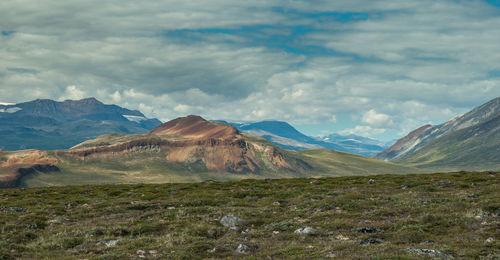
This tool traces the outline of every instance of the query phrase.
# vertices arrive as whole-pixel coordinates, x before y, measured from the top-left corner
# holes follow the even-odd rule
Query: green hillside
[[[73,158],[51,155],[59,159],[58,167],[62,171],[51,173],[38,173],[27,176],[22,181],[21,187],[32,187],[62,185],[107,184],[142,183],[176,183],[199,182],[208,180],[229,181],[248,179],[281,178],[314,177],[330,177],[360,175],[389,174],[404,174],[422,172],[420,169],[402,166],[369,158],[331,150],[325,149],[321,150],[310,150],[297,152],[281,150],[287,157],[302,160],[312,166],[311,170],[295,171],[276,171],[271,168],[255,173],[237,174],[207,170],[200,162],[190,163],[173,163],[165,161],[164,154],[152,152],[136,152],[132,154],[115,157],[97,158],[80,161]]]
[[[445,174],[357,176],[319,179],[246,180],[235,182],[209,182],[185,184],[146,184],[54,187],[19,189],[0,189],[0,259],[439,259],[498,259],[500,255],[500,235],[498,231],[500,211],[500,173],[491,172],[475,173],[462,173]]]
[[[307,150],[299,151],[298,154],[313,167],[315,175],[327,177],[361,175],[386,174],[402,174],[424,172],[420,169],[404,166],[389,162],[387,162],[353,154],[326,149],[320,149],[318,150]]]
[[[397,163],[415,167],[439,170],[500,170],[500,114],[485,122],[447,134],[430,142],[414,152],[395,161]]]
[[[232,181],[246,179],[267,179],[309,177],[329,177],[359,175],[390,174],[405,174],[422,172],[422,170],[351,154],[326,149],[318,150],[292,151],[282,149],[273,145],[266,139],[245,134],[229,140],[215,140],[191,139],[180,136],[160,135],[151,134],[143,135],[111,134],[87,141],[69,150],[53,151],[46,152],[37,150],[6,152],[0,155],[0,187],[33,187],[63,185],[155,183],[176,183],[199,182],[208,180],[223,181]],[[49,164],[57,167],[57,171],[48,171],[43,172],[39,169],[19,170],[15,173],[17,168],[34,166]],[[255,167],[248,166],[247,171],[238,172],[230,171],[237,165],[251,162]],[[225,165],[225,169],[219,170],[206,166],[215,163]],[[172,155],[185,158],[181,160],[167,159]],[[10,182],[5,182],[10,175]]]

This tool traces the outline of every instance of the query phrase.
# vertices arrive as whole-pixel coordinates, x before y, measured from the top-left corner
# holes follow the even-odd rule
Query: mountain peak
[[[462,135],[459,142],[453,141],[457,144],[463,145],[462,149],[457,149],[463,151],[466,144],[478,142],[479,139],[487,134],[495,133],[494,129],[491,131],[491,122],[498,122],[498,117],[500,117],[500,96],[480,106],[475,108],[469,112],[456,117],[442,124],[434,126],[427,125],[413,131],[408,135],[397,141],[397,143],[381,153],[375,155],[375,158],[386,160],[406,160],[405,157],[412,158],[412,154],[423,153],[433,148],[432,143],[439,143],[439,140],[447,140],[451,142],[453,136],[460,136],[459,131],[466,132],[474,131],[474,142],[465,142],[470,136]],[[494,138],[488,142],[488,145],[494,145]],[[440,156],[445,157],[442,153]],[[433,160],[438,161],[435,157]]]
[[[71,102],[78,103],[95,104],[103,104],[102,102],[93,97],[88,97],[90,98],[86,98],[78,100],[66,100],[63,102]]]
[[[157,127],[150,132],[151,134],[160,135],[168,135],[179,136],[189,138],[208,138],[225,139],[229,139],[233,137],[239,133],[234,127],[223,123],[218,122],[208,121],[201,117],[196,115],[190,115],[185,117],[180,117],[165,123]]]

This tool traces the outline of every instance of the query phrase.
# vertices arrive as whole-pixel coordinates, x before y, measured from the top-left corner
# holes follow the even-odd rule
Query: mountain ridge
[[[389,173],[416,173],[418,169],[379,161],[369,158],[326,149],[301,151],[282,150],[265,139],[240,132],[232,126],[218,122],[209,121],[197,116],[189,116],[172,120],[161,125],[145,134],[108,134],[86,141],[67,150],[59,150],[50,152],[35,150],[6,152],[0,153],[0,162],[12,162],[0,166],[0,183],[15,183],[19,186],[36,186],[68,184],[158,182],[189,182],[203,180],[234,180],[248,178],[277,178],[354,175]],[[42,165],[38,161],[19,163],[23,157],[49,159],[51,163]],[[15,172],[27,167],[32,170],[27,170],[28,175],[20,175]],[[37,169],[58,170],[53,173],[44,173]],[[12,182],[12,176],[17,176],[22,179]]]
[[[274,120],[267,120],[255,122],[241,123],[233,123],[222,120],[217,120],[218,122],[222,122],[230,124],[234,126],[241,131],[267,139],[272,143],[279,146],[284,149],[293,150],[318,149],[324,148],[361,155],[369,156],[382,151],[386,148],[386,146],[372,139],[356,136],[350,136],[357,140],[350,140],[344,136],[336,134],[331,134],[332,140],[327,140],[320,138],[316,138],[305,135],[286,122]]]
[[[140,111],[123,108],[116,105],[106,105],[94,98],[88,98],[80,100],[66,100],[61,102],[48,99],[43,99],[7,105],[0,105],[0,134],[4,137],[0,141],[0,149],[13,150],[26,149],[30,148],[35,149],[52,150],[69,148],[83,141],[108,133],[144,133],[162,123],[158,120],[146,118]]]
[[[394,145],[385,151],[374,156],[374,158],[402,163],[411,166],[469,170],[474,169],[480,169],[484,170],[489,169],[500,169],[500,128],[500,97],[491,100],[483,104],[462,115],[460,115],[440,125],[432,126],[427,125],[413,131],[408,135],[402,138]],[[497,155],[487,160],[481,158],[489,158],[490,154]],[[480,167],[486,163],[489,167]]]

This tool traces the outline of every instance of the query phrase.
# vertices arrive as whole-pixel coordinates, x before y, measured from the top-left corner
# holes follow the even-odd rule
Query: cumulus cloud
[[[377,134],[381,134],[385,132],[386,131],[385,129],[377,128],[372,128],[371,126],[359,125],[355,126],[357,127],[347,129],[340,131],[340,134],[348,135],[352,135],[351,134],[363,136],[370,137],[376,136]]]
[[[241,1],[215,0],[203,5],[199,1],[173,0],[140,2],[129,0],[98,1],[94,0],[73,2],[22,0],[0,2],[0,53],[2,60],[0,67],[0,97],[7,102],[19,102],[37,98],[70,99],[93,96],[103,101],[141,110],[149,116],[166,120],[188,114],[198,114],[211,119],[248,120],[278,119],[297,124],[318,124],[327,122],[346,125],[344,133],[368,135],[401,135],[425,123],[439,123],[500,95],[500,44],[500,17],[498,9],[480,0],[465,1],[399,0],[367,1],[362,0],[336,1],[316,0]],[[344,118],[353,118],[347,124]]]
[[[78,100],[82,99],[86,97],[86,93],[77,87],[73,85],[67,87],[64,93],[59,99],[60,101],[69,100]]]
[[[391,121],[390,116],[382,113],[377,113],[373,108],[365,113],[361,119],[361,122],[369,125],[374,127],[383,128],[387,128],[392,127],[394,123]]]

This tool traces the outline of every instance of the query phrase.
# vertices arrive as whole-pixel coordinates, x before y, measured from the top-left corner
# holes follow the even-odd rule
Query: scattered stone
[[[339,235],[338,235],[334,238],[341,241],[345,241],[349,240],[349,237],[345,236],[341,234]]]
[[[492,216],[493,216],[493,214],[489,212],[485,211],[484,211],[479,210],[475,212],[475,218],[479,220],[480,219],[486,218]]]
[[[280,233],[280,231],[273,231],[273,235],[274,233],[275,235]]]
[[[105,241],[100,241],[95,245],[105,245],[107,247],[113,247],[117,245],[118,241],[119,240],[103,240]]]
[[[310,181],[311,186],[312,185],[316,185],[321,184],[321,181],[315,179],[315,180]]]
[[[444,259],[454,259],[454,257],[448,254],[446,254],[438,250],[430,249],[424,249],[406,248],[407,252],[412,253],[414,253],[420,255],[427,255],[432,257],[436,257]]]
[[[438,182],[434,185],[436,186],[439,187],[450,187],[454,185],[454,183],[450,181],[447,181],[443,180]]]
[[[225,215],[220,221],[221,224],[225,227],[235,230],[239,228],[237,226],[243,222],[244,222],[244,220],[240,218],[230,215]]]
[[[149,254],[154,255],[155,255],[159,252],[156,250],[149,250]]]
[[[239,244],[235,251],[235,253],[242,254],[247,254],[255,251],[259,247],[251,245]]]
[[[382,242],[381,240],[374,238],[368,238],[359,242],[359,245],[366,245],[377,244],[381,244]]]
[[[145,257],[146,252],[143,250],[137,250],[136,253],[137,254],[139,258],[145,258],[146,256]]]
[[[38,229],[38,225],[35,223],[31,224],[26,225],[26,228],[29,229]]]
[[[494,242],[494,238],[492,237],[488,237],[490,238],[486,239],[486,243],[490,243]]]
[[[9,207],[0,207],[0,211],[7,212],[27,212],[28,210],[29,209],[18,207],[13,206]]]
[[[379,229],[375,227],[360,227],[362,228],[358,228],[357,227],[356,232],[361,233],[374,233],[379,231]]]
[[[367,182],[370,184],[372,184],[376,183],[376,180],[375,179],[371,179]]]
[[[409,185],[407,184],[403,184],[402,186],[401,184],[401,189],[405,189],[409,188]]]
[[[330,252],[326,254],[326,257],[329,258],[335,258],[338,256],[334,253]]]
[[[48,220],[47,222],[49,225],[54,224],[59,224],[62,222],[58,219],[50,219],[52,220]]]
[[[275,206],[279,206],[282,204],[280,202],[276,201],[277,202],[273,202],[272,205]]]
[[[479,195],[477,194],[470,194],[469,193],[468,198],[479,198]]]
[[[300,228],[294,231],[295,234],[308,235],[316,235],[318,231],[315,228],[306,226],[307,227]]]

